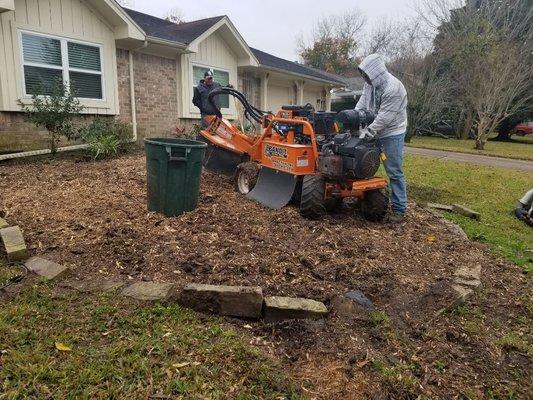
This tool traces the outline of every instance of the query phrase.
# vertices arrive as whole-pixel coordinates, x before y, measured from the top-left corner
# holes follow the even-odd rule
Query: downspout
[[[133,62],[133,52],[142,49],[146,48],[148,44],[148,40],[145,40],[142,46],[129,50],[129,65],[130,87],[130,92],[131,112],[132,118],[133,138],[133,142],[136,142],[138,137],[137,132],[136,104],[135,95],[135,87]]]

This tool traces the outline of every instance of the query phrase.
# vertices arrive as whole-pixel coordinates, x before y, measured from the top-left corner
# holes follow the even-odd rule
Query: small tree
[[[38,127],[43,127],[47,129],[49,136],[49,147],[53,155],[57,152],[57,145],[62,135],[70,140],[75,133],[72,123],[73,117],[79,113],[83,108],[78,99],[73,96],[72,92],[65,87],[62,82],[58,80],[53,82],[49,87],[47,95],[37,94],[44,93],[43,87],[32,95],[32,99],[29,104],[19,100],[22,111],[26,113],[25,117],[27,121],[34,123]]]

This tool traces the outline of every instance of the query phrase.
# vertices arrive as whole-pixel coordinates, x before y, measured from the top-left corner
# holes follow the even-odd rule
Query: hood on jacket
[[[387,81],[388,77],[388,71],[386,66],[384,60],[381,55],[377,54],[372,54],[364,58],[364,59],[359,66],[359,69],[363,71],[369,78],[372,83],[372,86],[377,87],[381,86]]]

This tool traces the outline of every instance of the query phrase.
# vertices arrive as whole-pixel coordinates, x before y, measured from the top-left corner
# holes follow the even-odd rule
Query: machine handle
[[[168,146],[165,148],[169,158],[169,161],[176,161],[183,162],[187,162],[187,158],[189,153],[190,153],[190,149],[188,148],[185,149],[185,153],[184,156],[172,156],[172,147]]]

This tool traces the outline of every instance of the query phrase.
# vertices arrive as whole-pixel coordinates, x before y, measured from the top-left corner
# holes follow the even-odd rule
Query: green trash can
[[[179,215],[185,212],[194,210],[198,202],[202,164],[207,144],[199,141],[184,139],[160,138],[144,139],[145,144],[147,177],[147,196],[148,210],[159,212],[169,217]]]

